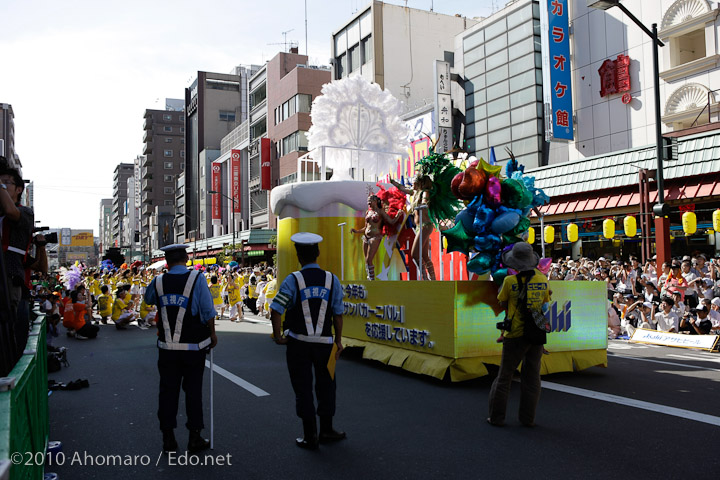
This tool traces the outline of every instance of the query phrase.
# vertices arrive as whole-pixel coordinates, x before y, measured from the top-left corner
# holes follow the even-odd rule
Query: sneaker
[[[67,334],[67,337],[71,338],[75,337],[75,331],[73,330],[68,330],[66,334]]]
[[[86,340],[89,338],[84,336],[83,336],[76,333],[73,337],[79,340]]]

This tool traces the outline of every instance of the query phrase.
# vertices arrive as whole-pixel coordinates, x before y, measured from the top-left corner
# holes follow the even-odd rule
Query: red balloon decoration
[[[460,199],[471,200],[478,195],[482,194],[487,180],[487,177],[484,171],[478,170],[473,167],[468,167],[463,174],[463,177],[458,187],[459,197]]]

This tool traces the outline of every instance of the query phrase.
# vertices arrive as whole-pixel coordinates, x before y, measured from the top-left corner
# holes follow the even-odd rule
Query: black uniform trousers
[[[177,425],[176,419],[178,408],[180,390],[181,386],[185,393],[186,415],[187,420],[186,427],[190,430],[199,430],[204,429],[202,399],[202,388],[206,354],[205,350],[197,351],[185,351],[158,349],[159,354],[158,361],[158,368],[160,376],[158,416],[161,430],[174,429]]]
[[[313,395],[313,367],[315,372],[315,391],[318,403],[317,416],[334,416],[336,405],[336,381],[330,377],[327,365],[332,349],[332,344],[326,344],[306,342],[289,337],[287,347],[286,356],[288,368],[292,385],[296,398],[296,413],[298,417],[303,418],[314,419],[316,413]]]

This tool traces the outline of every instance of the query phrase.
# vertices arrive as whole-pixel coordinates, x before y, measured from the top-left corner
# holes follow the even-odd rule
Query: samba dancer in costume
[[[409,189],[396,181],[390,180],[393,185],[406,194],[411,195],[410,207],[414,212],[414,219],[416,226],[416,233],[411,252],[413,258],[420,270],[423,279],[436,280],[434,266],[430,259],[430,236],[436,226],[440,231],[452,226],[451,222],[460,210],[460,202],[452,193],[450,187],[452,178],[461,171],[452,164],[449,158],[442,154],[431,153],[416,163],[417,174],[413,183],[413,188]],[[420,252],[422,252],[422,264],[420,260]],[[420,207],[427,205],[426,209]]]
[[[383,220],[387,215],[382,208],[381,200],[375,195],[370,195],[367,202],[368,206],[365,217],[365,228],[361,230],[352,228],[350,234],[355,234],[362,233],[363,251],[366,263],[367,280],[375,280],[375,275],[373,261],[382,241],[382,228]]]

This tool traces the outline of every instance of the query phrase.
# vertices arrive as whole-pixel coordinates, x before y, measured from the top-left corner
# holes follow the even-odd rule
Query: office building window
[[[172,115],[168,114],[164,114],[163,116],[163,120],[166,121],[172,121]]]
[[[172,143],[172,138],[168,137],[166,137],[164,141],[166,142],[164,143]]]
[[[363,64],[367,63],[373,59],[372,42],[371,35],[361,40],[361,48],[362,62]]]
[[[172,132],[172,126],[164,126],[164,132]]]
[[[165,187],[164,190],[164,194],[169,195],[173,194],[173,188],[171,187]]]
[[[312,100],[312,96],[308,94],[299,94],[296,96],[297,104],[297,111],[301,113],[310,113],[311,109]]]
[[[336,79],[344,78],[347,74],[346,63],[346,56],[347,56],[344,52],[343,54],[335,58],[336,63],[335,68],[336,66]]]
[[[185,167],[185,163],[183,161],[180,165],[180,169],[184,171]],[[181,152],[181,157],[184,157],[184,152]]]
[[[184,145],[185,144],[185,140],[186,139],[182,138],[180,139],[180,143]]]
[[[174,201],[172,200],[164,200],[164,205],[167,206],[172,206],[174,205]]]
[[[164,150],[164,157],[173,157],[173,150]]]
[[[164,162],[164,169],[173,169],[173,162]]]
[[[167,182],[173,182],[173,175],[164,175],[164,181]]]
[[[185,131],[185,127],[180,127],[181,134],[182,133],[186,132]]]
[[[349,49],[348,54],[348,74],[356,70],[360,67],[360,48],[358,44]]]
[[[302,131],[297,131],[282,139],[282,141],[278,143],[279,155],[281,157],[295,151],[307,151],[308,144],[306,132]]]
[[[219,120],[221,121],[234,122],[235,120],[235,111],[221,110],[219,112]]]

